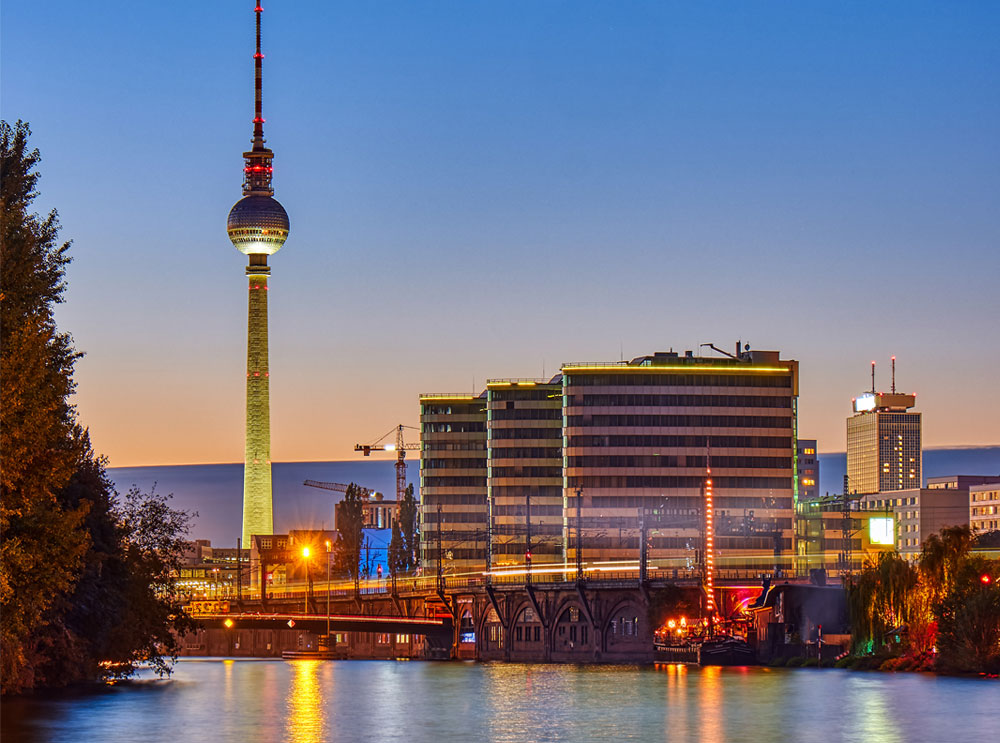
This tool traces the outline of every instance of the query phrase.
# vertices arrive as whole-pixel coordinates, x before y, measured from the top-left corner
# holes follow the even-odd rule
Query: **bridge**
[[[705,594],[699,569],[648,568],[640,581],[637,566],[593,565],[581,574],[560,564],[549,568],[511,569],[468,575],[408,577],[382,581],[317,583],[311,591],[307,585],[292,585],[265,595],[249,594],[230,601],[225,610],[194,613],[204,626],[202,642],[190,645],[191,654],[228,655],[280,655],[281,650],[317,648],[323,635],[325,646],[335,646],[347,657],[410,657],[524,661],[645,662],[652,660],[654,631],[670,616],[685,616],[696,622],[704,613]],[[759,594],[765,572],[752,568],[716,571],[715,600],[723,617],[737,612]],[[807,582],[804,577],[787,577],[788,582]]]

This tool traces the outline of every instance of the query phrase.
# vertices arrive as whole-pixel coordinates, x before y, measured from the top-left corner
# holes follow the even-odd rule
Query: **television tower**
[[[246,424],[242,543],[249,548],[252,534],[273,534],[273,516],[270,441],[267,295],[270,270],[266,259],[282,247],[289,232],[288,216],[281,204],[273,198],[272,177],[273,152],[266,147],[263,134],[262,99],[261,4],[257,1],[254,10],[256,19],[255,86],[255,109],[252,145],[250,151],[243,153],[244,166],[243,198],[232,207],[227,219],[227,232],[234,246],[248,257],[248,322],[246,390]]]

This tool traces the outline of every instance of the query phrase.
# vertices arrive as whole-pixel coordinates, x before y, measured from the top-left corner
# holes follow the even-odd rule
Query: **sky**
[[[818,439],[820,451],[842,451],[852,397],[868,388],[870,360],[878,360],[878,387],[888,388],[888,357],[897,356],[897,387],[917,393],[927,447],[1000,444],[999,344],[1000,292],[1000,5],[994,2],[594,2],[445,0],[360,2],[266,0],[264,15],[264,133],[275,154],[274,188],[291,219],[291,237],[269,264],[272,457],[275,461],[351,459],[354,445],[418,420],[418,393],[479,391],[487,378],[551,376],[562,362],[612,360],[712,342],[728,350],[739,339],[801,361],[800,436]],[[117,467],[243,460],[246,305],[245,261],[225,236],[225,217],[241,195],[242,156],[252,133],[253,0],[153,2],[4,2],[0,14],[0,115],[29,121],[42,156],[39,211],[57,208],[74,256],[58,321],[87,355],[78,363],[76,403],[96,447]]]

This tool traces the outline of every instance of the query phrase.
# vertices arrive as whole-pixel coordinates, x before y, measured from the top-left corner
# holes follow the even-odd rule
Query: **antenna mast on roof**
[[[872,386],[871,390],[872,394],[876,394],[875,377],[875,370],[876,362],[873,360],[871,363],[871,372]]]
[[[891,393],[894,394],[896,393],[895,377],[895,365],[896,357],[892,355],[891,360]]]

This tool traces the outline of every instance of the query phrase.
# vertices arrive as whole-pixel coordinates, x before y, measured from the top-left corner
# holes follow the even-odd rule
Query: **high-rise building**
[[[564,537],[567,559],[576,559],[577,493],[583,496],[579,515],[584,560],[589,562],[638,558],[641,512],[658,514],[656,520],[646,519],[650,560],[673,558],[677,564],[701,562],[705,548],[706,476],[710,465],[714,508],[714,548],[730,562],[760,551],[791,554],[796,483],[796,415],[798,388],[798,362],[781,359],[779,352],[742,350],[725,358],[659,353],[622,362],[566,364],[562,366],[564,415]]]
[[[533,567],[562,561],[563,499],[562,474],[562,386],[560,377],[549,380],[489,380],[487,384],[487,483],[490,541],[489,565],[494,568],[525,564],[530,560]]]
[[[650,566],[694,567],[706,564],[712,551],[720,569],[765,551],[769,570],[773,553],[791,557],[794,503],[797,486],[796,412],[798,389],[798,362],[781,359],[778,352],[742,350],[725,358],[659,353],[625,362],[566,364],[552,380],[491,380],[480,395],[421,395],[421,555],[425,570],[436,568],[438,525],[445,570],[477,570],[525,565],[530,551],[532,567],[575,560],[578,542],[586,564],[639,559],[641,533],[646,529]]]
[[[420,560],[425,571],[436,571],[439,559],[443,570],[450,573],[484,570],[488,535],[486,432],[486,394],[428,394],[420,396],[421,456],[420,471]]]
[[[871,391],[861,395],[853,401],[854,414],[847,419],[847,463],[848,485],[850,493],[860,495],[919,488],[922,483],[921,413],[909,410],[915,405],[915,395],[896,393],[894,384],[891,393]]]
[[[272,177],[273,152],[266,147],[263,134],[262,95],[261,8],[258,2],[254,10],[256,26],[256,51],[254,55],[255,103],[251,149],[243,154],[244,166],[243,198],[232,207],[227,220],[227,232],[234,246],[248,257],[248,330],[246,384],[246,424],[242,543],[248,547],[254,534],[272,534],[273,526],[269,409],[268,326],[268,277],[271,271],[266,259],[282,247],[289,233],[289,218],[280,203],[273,198]]]
[[[816,501],[819,497],[819,463],[816,440],[798,439],[797,445],[798,465],[797,469],[798,477],[798,500],[803,501]]]

